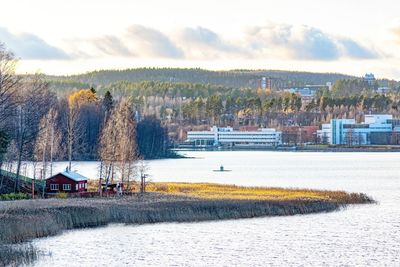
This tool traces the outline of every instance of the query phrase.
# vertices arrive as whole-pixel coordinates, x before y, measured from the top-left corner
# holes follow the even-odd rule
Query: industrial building
[[[317,136],[321,143],[325,143],[333,145],[340,145],[344,144],[351,145],[381,145],[390,144],[392,135],[394,131],[394,128],[392,115],[384,114],[382,115],[365,115],[364,123],[358,123],[353,119],[332,119],[329,124],[323,124],[321,130],[317,130]]]
[[[210,147],[217,146],[240,147],[272,147],[280,145],[282,142],[282,133],[271,128],[261,128],[255,131],[236,131],[229,127],[221,128],[214,126],[208,131],[189,131],[187,134],[187,142],[191,143],[196,147]]]

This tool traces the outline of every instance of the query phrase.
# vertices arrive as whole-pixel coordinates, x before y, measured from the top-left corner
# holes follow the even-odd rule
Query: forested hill
[[[65,76],[48,76],[48,79],[66,87],[77,85],[87,85],[91,86],[106,85],[119,81],[140,82],[145,81],[178,82],[182,82],[198,84],[209,84],[235,88],[256,88],[261,77],[269,77],[273,79],[273,87],[279,87],[300,86],[310,84],[324,84],[329,81],[333,83],[341,79],[355,78],[348,75],[333,73],[319,73],[270,70],[241,70],[219,71],[214,71],[199,69],[160,68],[139,68],[137,69],[115,70],[107,70],[95,71],[79,75]]]

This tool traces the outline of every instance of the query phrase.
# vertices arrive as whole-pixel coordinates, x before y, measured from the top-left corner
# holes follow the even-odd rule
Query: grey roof
[[[81,181],[85,181],[89,179],[88,178],[76,172],[70,171],[63,171],[65,172],[61,172],[57,174],[56,175],[60,174],[77,182]],[[51,177],[47,179],[53,178]]]

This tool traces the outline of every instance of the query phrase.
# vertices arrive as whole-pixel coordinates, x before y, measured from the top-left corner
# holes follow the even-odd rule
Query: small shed
[[[87,192],[87,182],[88,178],[76,172],[66,170],[55,175],[47,179],[46,180],[46,193],[53,193],[64,192],[68,193]]]

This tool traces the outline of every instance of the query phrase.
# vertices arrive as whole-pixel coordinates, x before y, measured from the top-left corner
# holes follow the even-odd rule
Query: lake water
[[[376,199],[379,204],[353,206],[341,211],[323,214],[291,216],[194,223],[167,223],[137,226],[114,225],[93,229],[68,231],[58,236],[32,241],[36,247],[49,254],[41,258],[34,266],[400,266],[400,153],[340,153],[235,151],[233,152],[223,151],[219,152],[184,152],[188,156],[196,158],[159,160],[147,162],[152,181],[206,182],[258,186],[267,186],[343,190],[354,192],[364,192]],[[91,177],[96,177],[98,163],[76,162],[74,168]],[[212,172],[221,165],[233,171],[222,173]],[[67,163],[57,163],[55,169],[62,170]]]

